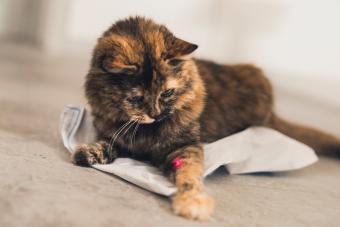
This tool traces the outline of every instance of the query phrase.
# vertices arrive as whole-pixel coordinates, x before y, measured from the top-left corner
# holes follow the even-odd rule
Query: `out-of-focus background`
[[[340,136],[340,0],[170,0],[166,1],[146,0],[0,0],[0,208],[0,226],[79,226],[110,225],[129,226],[133,224],[142,226],[159,225],[168,226],[195,225],[172,215],[167,201],[119,180],[92,170],[75,167],[69,162],[69,156],[61,144],[58,132],[59,115],[65,105],[70,104],[82,105],[86,103],[82,88],[92,49],[98,37],[116,20],[132,15],[146,16],[164,24],[179,37],[200,45],[193,55],[223,63],[255,63],[263,69],[273,83],[277,100],[276,108],[279,113],[288,119],[320,128]],[[279,177],[232,176],[227,178],[215,177],[208,179],[211,192],[217,199],[216,221],[223,225],[244,226],[256,225],[271,226],[339,226],[339,178],[339,163],[327,159],[310,168]]]
[[[222,63],[236,63],[240,62],[255,63],[264,69],[277,88],[298,96],[310,99],[332,108],[340,109],[340,41],[340,2],[336,0],[301,0],[297,1],[293,0],[188,0],[184,1],[178,0],[165,1],[145,0],[134,1],[102,0],[95,1],[81,0],[0,0],[0,36],[2,51],[15,51],[19,53],[24,49],[29,51],[34,50],[47,58],[56,57],[76,57],[72,60],[86,64],[97,38],[116,20],[131,15],[140,15],[150,17],[161,23],[165,24],[179,37],[198,44],[199,48],[194,56],[215,60]],[[87,68],[82,68],[81,73],[85,73]]]

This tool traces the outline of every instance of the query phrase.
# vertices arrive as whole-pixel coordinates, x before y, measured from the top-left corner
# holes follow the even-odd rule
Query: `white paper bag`
[[[253,127],[209,144],[204,144],[205,155],[204,170],[204,176],[208,175],[221,166],[225,166],[228,170],[230,174],[235,174],[261,172],[284,171],[298,169],[315,163],[318,159],[314,152],[311,148],[272,129],[261,127]],[[118,158],[113,163],[105,165],[96,164],[92,167],[113,174],[150,191],[167,196],[169,196],[176,192],[174,184],[167,179],[158,169],[145,163],[128,158]],[[60,130],[63,142],[66,148],[72,153],[78,144],[95,142],[96,138],[96,131],[93,125],[93,119],[90,112],[84,107],[67,106],[61,115],[60,124]]]

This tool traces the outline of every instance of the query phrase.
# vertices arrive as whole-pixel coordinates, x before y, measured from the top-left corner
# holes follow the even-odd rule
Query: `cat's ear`
[[[178,38],[174,37],[168,46],[168,48],[166,56],[167,59],[184,56],[190,54],[198,48],[198,45],[194,44],[191,43]]]
[[[130,65],[125,63],[118,57],[104,57],[102,61],[102,68],[106,71],[110,73],[117,74],[124,74],[131,75],[135,74],[138,70],[138,67],[135,65]]]

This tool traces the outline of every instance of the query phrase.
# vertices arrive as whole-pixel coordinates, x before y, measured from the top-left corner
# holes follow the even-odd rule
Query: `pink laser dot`
[[[175,159],[174,161],[173,159],[172,165],[173,163],[173,168],[176,170],[180,168],[182,165],[182,160],[180,159]]]

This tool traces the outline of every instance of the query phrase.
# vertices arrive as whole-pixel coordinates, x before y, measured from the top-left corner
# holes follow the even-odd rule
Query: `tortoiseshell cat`
[[[203,220],[209,218],[213,211],[213,201],[204,189],[202,181],[203,162],[204,156],[202,143],[214,141],[245,129],[250,126],[266,126],[278,130],[311,146],[319,152],[340,152],[340,143],[338,139],[330,135],[308,128],[294,125],[278,118],[273,111],[273,98],[271,85],[259,69],[251,65],[221,65],[211,62],[186,57],[195,50],[198,46],[177,38],[164,26],[155,23],[151,20],[139,17],[134,17],[119,21],[109,28],[98,41],[93,53],[90,70],[86,79],[86,96],[91,107],[94,118],[94,124],[99,134],[98,143],[79,145],[73,157],[75,164],[86,166],[97,163],[105,164],[112,162],[119,156],[128,156],[136,159],[147,160],[173,178],[178,190],[173,199],[173,212],[188,218]],[[172,166],[173,159],[181,159],[182,167],[176,170]]]

